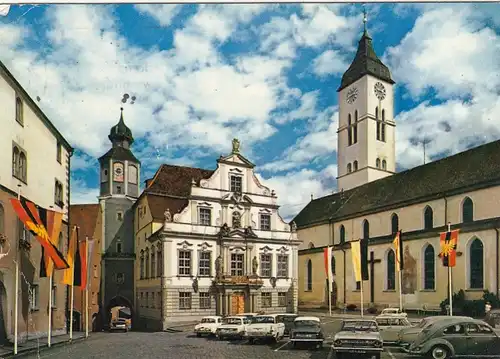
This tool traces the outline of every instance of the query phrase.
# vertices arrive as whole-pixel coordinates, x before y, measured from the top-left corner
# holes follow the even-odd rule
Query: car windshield
[[[233,324],[240,325],[242,322],[242,318],[225,318],[223,322],[223,324],[228,324],[235,325]]]
[[[257,317],[250,318],[252,319],[252,323],[266,323],[270,324],[275,322],[275,321],[274,317],[261,317],[257,316]]]
[[[342,329],[344,331],[359,331],[374,332],[379,331],[377,327],[376,322],[372,321],[363,321],[359,320],[361,321],[347,321],[343,322]]]
[[[216,320],[213,318],[203,318],[201,321],[201,323],[216,323]]]
[[[317,321],[311,320],[296,320],[294,323],[295,326],[300,327],[306,326],[311,327],[315,327],[319,326],[319,323]]]

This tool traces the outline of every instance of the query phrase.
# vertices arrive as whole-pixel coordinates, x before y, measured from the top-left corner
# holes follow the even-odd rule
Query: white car
[[[195,325],[194,329],[194,333],[199,337],[200,337],[205,334],[206,335],[215,335],[217,330],[222,323],[222,317],[218,316],[209,316],[202,318],[202,319],[200,323]]]
[[[228,339],[244,339],[247,327],[251,323],[251,319],[241,316],[231,316],[229,317],[223,318],[222,323],[216,331],[216,335],[219,340]]]
[[[394,315],[403,316],[407,316],[407,313],[402,312],[400,309],[401,308],[393,307],[389,307],[391,308],[387,308],[383,309],[380,315]]]
[[[283,338],[285,331],[285,324],[278,322],[278,318],[279,314],[271,314],[267,315],[259,315],[252,318],[251,324],[248,325],[246,331],[246,336],[250,344],[253,344],[255,340],[272,339],[277,342]]]

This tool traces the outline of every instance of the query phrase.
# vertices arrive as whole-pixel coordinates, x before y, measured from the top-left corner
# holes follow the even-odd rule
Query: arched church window
[[[386,160],[382,160],[382,169],[386,170],[387,168],[387,164]]]
[[[345,229],[344,225],[341,225],[339,229],[340,241],[341,245],[343,242],[344,244],[346,240],[346,236]]]
[[[352,145],[352,123],[351,114],[348,114],[348,126],[347,130],[348,136],[348,146]]]
[[[382,121],[380,127],[381,125],[381,134],[380,132],[381,141],[385,142],[386,138],[385,137],[386,124],[385,123],[385,109],[383,109],[382,112]]]
[[[353,163],[353,170],[356,171],[358,170],[358,162],[356,159]]]
[[[307,263],[307,285],[306,290],[308,291],[312,291],[312,262],[310,258]]]
[[[473,222],[473,206],[474,208],[473,201],[468,197],[466,197],[463,202],[462,205],[462,222],[465,223]]]
[[[433,211],[431,207],[427,205],[424,211],[424,229],[428,230],[433,228]]]
[[[376,161],[376,167],[379,168],[380,168],[381,164],[381,162],[379,158],[377,158]]]
[[[386,286],[387,290],[395,290],[395,255],[394,250],[390,249],[387,254],[387,258],[386,263],[387,267],[386,270],[387,275],[386,280]]]
[[[391,217],[391,233],[394,234],[399,231],[399,218],[397,214],[395,213],[393,213]]]
[[[378,105],[375,110],[376,128],[376,136],[377,140],[381,140],[381,124],[379,121],[379,110]]]
[[[358,126],[358,112],[356,109],[355,114],[355,120],[353,128],[353,143],[357,143],[358,135],[358,130],[357,132]]]
[[[350,162],[347,166],[347,172],[350,173],[352,172],[352,166]]]
[[[363,222],[363,239],[368,239],[369,237],[369,224],[368,220],[365,219]]]
[[[434,249],[432,245],[428,244],[425,249],[424,254],[424,290],[435,290],[435,253]]]
[[[470,267],[469,279],[470,289],[483,289],[484,285],[484,261],[483,263],[484,255],[483,250],[484,250],[482,241],[477,238],[474,239],[469,248],[469,269]]]
[[[20,152],[18,148],[19,147],[14,146],[13,150],[12,161],[12,175],[19,178],[19,156]]]

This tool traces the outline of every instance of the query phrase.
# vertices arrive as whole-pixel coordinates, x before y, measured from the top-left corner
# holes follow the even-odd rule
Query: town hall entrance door
[[[240,292],[234,292],[236,293],[232,293],[231,300],[231,314],[235,315],[238,314],[244,313],[245,305],[245,298],[244,293]]]

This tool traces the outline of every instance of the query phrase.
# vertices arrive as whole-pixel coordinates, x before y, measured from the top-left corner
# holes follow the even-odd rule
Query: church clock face
[[[358,96],[359,92],[357,88],[356,87],[352,87],[354,88],[349,89],[346,95],[346,100],[348,104],[351,104],[355,102]]]
[[[384,86],[381,82],[377,82],[374,86],[374,92],[376,96],[379,100],[384,100],[384,99],[386,96],[386,90]]]
[[[123,164],[121,163],[115,163],[113,169],[113,180],[117,182],[123,182],[124,178],[124,171]]]

